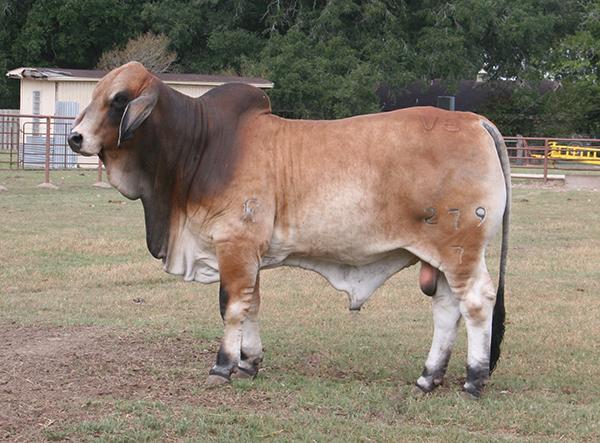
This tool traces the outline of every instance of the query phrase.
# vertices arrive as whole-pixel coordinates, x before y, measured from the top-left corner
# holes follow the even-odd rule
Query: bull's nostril
[[[83,141],[83,137],[80,133],[76,132],[71,132],[68,138],[68,143],[72,150],[78,153],[81,149],[82,141]]]

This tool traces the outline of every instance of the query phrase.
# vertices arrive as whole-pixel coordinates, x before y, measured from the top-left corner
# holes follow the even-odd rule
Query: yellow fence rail
[[[553,141],[548,142],[548,153],[547,157],[552,160],[557,160],[570,161],[587,164],[600,166],[600,148],[596,148],[583,146],[558,144],[560,143]],[[545,156],[538,154],[531,154],[535,158],[542,158]]]

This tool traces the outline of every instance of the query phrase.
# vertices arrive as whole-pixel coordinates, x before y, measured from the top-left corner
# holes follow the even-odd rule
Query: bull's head
[[[132,138],[136,129],[147,119],[156,105],[159,95],[158,80],[147,71],[141,63],[131,62],[108,73],[98,84],[94,90],[91,104],[80,113],[68,138],[69,145],[74,152],[87,156],[102,154],[118,149],[126,141]]]

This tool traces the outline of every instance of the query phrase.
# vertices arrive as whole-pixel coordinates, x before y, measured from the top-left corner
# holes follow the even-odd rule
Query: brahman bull
[[[475,114],[420,107],[331,121],[291,120],[272,115],[268,96],[260,89],[236,82],[217,87],[200,98],[190,98],[170,88],[135,61],[109,72],[95,88],[91,104],[78,116],[68,140],[73,151],[85,155],[99,155],[107,169],[110,183],[129,199],[141,199],[144,207],[148,249],[154,257],[162,260],[166,272],[182,276],[187,281],[220,282],[219,299],[225,333],[208,384],[227,383],[232,376],[256,376],[263,354],[258,325],[260,269],[288,265],[320,272],[334,287],[349,294],[350,309],[358,310],[372,293],[397,271],[421,261],[420,288],[432,297],[434,328],[432,347],[416,386],[428,393],[442,382],[462,315],[465,320],[468,338],[467,376],[464,391],[478,398],[497,361],[504,328],[503,282],[505,273],[510,195],[510,179],[507,152],[500,133],[488,120]],[[495,292],[484,259],[485,248],[503,223],[499,291]]]

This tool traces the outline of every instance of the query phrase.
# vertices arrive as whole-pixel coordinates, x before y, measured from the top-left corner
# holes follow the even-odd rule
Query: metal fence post
[[[548,139],[544,139],[544,161],[543,165],[544,167],[543,180],[544,184],[546,184],[548,179]]]
[[[51,151],[50,134],[51,136],[50,128],[50,124],[51,120],[50,116],[47,116],[46,119],[45,144],[45,152],[44,175],[44,182],[36,187],[50,189],[58,189],[58,187],[50,182],[50,159]]]
[[[16,146],[17,160],[17,164],[16,168],[18,169],[20,168],[25,169],[24,160],[24,152],[21,152],[22,148],[24,149],[24,131],[22,131],[20,123],[21,123],[21,119],[18,119],[16,129]]]

